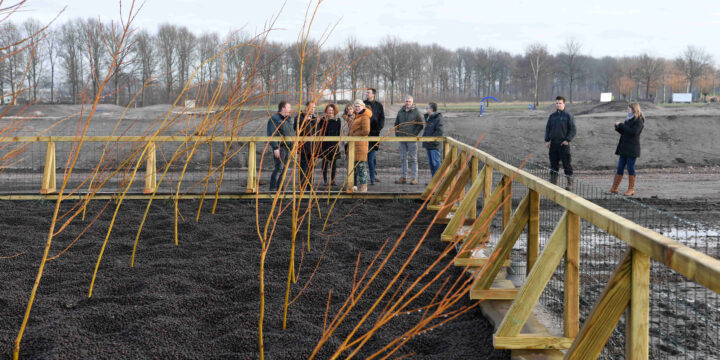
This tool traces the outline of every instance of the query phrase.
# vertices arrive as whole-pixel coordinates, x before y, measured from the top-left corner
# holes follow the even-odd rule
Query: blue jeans
[[[402,168],[402,177],[407,179],[408,165],[408,160],[410,164],[410,168],[412,176],[411,179],[416,179],[418,172],[417,149],[417,142],[399,142],[399,148],[401,160]]]
[[[367,163],[369,171],[369,176],[371,183],[374,183],[375,179],[375,166],[376,150],[371,150],[373,151],[368,152],[367,159]]]
[[[441,164],[440,151],[437,149],[427,149],[427,153],[429,166],[430,167],[431,175],[434,176]]]
[[[280,187],[280,183],[282,175],[284,171],[285,166],[288,161],[289,150],[283,145],[279,146],[280,154],[280,159],[276,158],[273,154],[271,155],[274,161],[274,167],[273,171],[271,175],[270,184],[270,190],[273,191]]]
[[[624,172],[624,168],[627,167],[628,176],[629,175],[635,175],[635,163],[637,159],[636,157],[629,157],[621,156],[620,155],[617,169],[616,174],[621,175],[623,175]]]

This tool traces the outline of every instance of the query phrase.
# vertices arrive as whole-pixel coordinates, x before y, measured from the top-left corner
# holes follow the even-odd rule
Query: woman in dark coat
[[[328,165],[331,169],[331,177],[330,186],[336,186],[335,182],[337,162],[339,158],[339,147],[337,141],[323,141],[321,150],[323,181],[323,186],[328,186],[327,173]],[[338,110],[336,104],[330,104],[325,107],[324,115],[319,121],[318,125],[320,133],[324,136],[340,136],[342,123],[338,116]]]
[[[636,159],[640,156],[640,135],[644,127],[644,123],[645,119],[638,103],[631,103],[628,107],[628,115],[625,122],[615,122],[615,130],[621,134],[621,136],[615,154],[619,156],[618,166],[610,193],[617,193],[624,174],[624,169],[627,168],[629,178],[628,191],[623,195],[628,196],[634,195],[634,187],[636,179],[635,166]]]

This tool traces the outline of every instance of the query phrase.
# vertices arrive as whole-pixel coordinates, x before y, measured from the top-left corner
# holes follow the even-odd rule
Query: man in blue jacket
[[[572,191],[573,181],[572,177],[573,171],[571,163],[571,157],[570,144],[576,133],[576,129],[573,116],[565,111],[565,98],[561,96],[556,96],[556,111],[549,116],[546,127],[545,136],[546,147],[549,149],[549,155],[551,167],[551,177],[550,179],[553,184],[557,184],[557,179],[559,168],[559,162],[562,161],[565,174],[568,178],[566,189]]]
[[[286,101],[281,101],[278,105],[278,113],[273,114],[268,120],[267,129],[267,136],[281,136],[288,137],[293,135],[292,119],[290,115],[291,111],[291,104]],[[289,155],[292,142],[283,140],[279,143],[273,140],[269,144],[273,151],[274,168],[271,176],[269,190],[271,191],[277,191],[280,186],[281,178],[288,160]]]

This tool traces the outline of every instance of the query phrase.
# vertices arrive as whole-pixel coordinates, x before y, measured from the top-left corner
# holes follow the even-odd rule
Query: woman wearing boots
[[[634,187],[636,179],[635,166],[636,160],[640,155],[640,135],[643,129],[645,119],[638,103],[632,103],[627,107],[628,113],[625,122],[615,122],[615,130],[621,134],[621,136],[615,154],[619,156],[618,166],[610,193],[618,193],[618,188],[622,180],[625,168],[627,168],[629,179],[628,191],[623,195],[628,196],[634,195]]]
[[[331,168],[330,186],[336,186],[335,180],[339,150],[337,141],[323,141],[321,150],[323,181],[323,186],[328,186],[328,176],[327,178],[328,167]],[[319,121],[318,126],[323,136],[340,136],[341,128],[341,121],[337,116],[337,106],[334,104],[330,104],[325,107],[324,115]]]
[[[354,155],[355,159],[355,173],[357,176],[357,188],[359,192],[367,192],[368,169],[367,165],[368,141],[357,141],[355,144]],[[365,137],[369,135],[370,129],[370,119],[372,115],[372,111],[366,107],[363,101],[358,99],[353,104],[353,108],[355,113],[355,117],[350,127],[348,136],[361,136]]]

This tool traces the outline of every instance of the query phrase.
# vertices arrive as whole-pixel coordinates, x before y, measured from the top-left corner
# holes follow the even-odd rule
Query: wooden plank
[[[435,205],[440,204],[445,197],[445,193],[452,183],[461,167],[460,160],[458,157],[453,162],[451,167],[447,173],[442,179],[440,183],[437,187],[436,191],[431,197],[427,204]]]
[[[440,204],[441,205],[427,205],[427,210],[436,211],[438,211],[442,209],[444,205]],[[451,207],[451,211],[457,211],[459,208],[459,206],[455,205]]]
[[[580,359],[597,358],[600,354],[625,309],[629,305],[631,290],[632,252],[629,248],[616,268],[599,299],[595,304],[574,342],[566,354],[566,359]]]
[[[502,222],[503,230],[507,226],[509,222],[512,215],[512,200],[511,198],[506,202],[504,203],[502,213]],[[502,181],[503,185],[505,186],[503,192],[503,198],[511,197],[512,191],[512,179],[508,176],[503,176]]]
[[[626,320],[626,359],[648,359],[649,355],[649,318],[650,300],[649,296],[650,286],[650,258],[646,255],[634,249],[632,251],[632,265],[631,286],[630,305]]]
[[[470,299],[475,300],[513,300],[517,297],[519,290],[517,289],[502,289],[492,287],[488,289],[471,289],[470,294]]]
[[[485,164],[486,169],[485,176],[485,185],[483,203],[484,207],[487,207],[489,203],[492,199],[492,196],[488,196],[488,194],[491,194],[493,174],[493,168],[486,163]]]
[[[572,343],[573,338],[563,337],[557,337],[540,335],[524,334],[520,336],[510,337],[504,337],[497,335],[493,335],[493,344],[496,349],[568,349]]]
[[[40,191],[41,194],[50,194],[56,192],[56,163],[55,142],[49,141],[46,148],[46,155],[43,174],[41,190]]]
[[[256,178],[257,167],[256,162],[256,142],[248,142],[248,172],[247,187],[246,192],[250,193],[254,193],[258,191],[258,182]]]
[[[540,196],[538,192],[529,189],[528,192],[530,196],[530,214],[528,223],[527,248],[526,276],[529,274],[536,262],[539,254],[539,223],[540,201]]]
[[[145,194],[151,194],[156,191],[157,181],[156,158],[156,150],[155,143],[151,142],[146,146],[148,146],[146,159],[146,165],[145,186],[143,192]]]
[[[425,200],[429,199],[438,182],[445,176],[445,173],[449,166],[451,166],[453,162],[450,157],[446,155],[443,161],[428,185],[425,189],[421,196],[421,200]],[[446,150],[446,154],[448,154],[450,145],[447,143],[444,145],[449,148]]]
[[[490,220],[495,213],[502,200],[500,194],[502,191],[502,184],[498,184],[490,197],[492,201],[482,209],[480,215],[471,228],[464,237],[463,248],[456,257],[470,257],[470,252],[464,250],[465,249],[472,249],[476,247],[480,241],[485,239]],[[487,180],[486,179],[483,179],[483,183]]]
[[[474,184],[476,179],[480,176],[484,178],[484,174],[478,174],[479,164],[479,158],[472,156],[471,159],[471,183]],[[477,217],[477,199],[475,199],[471,207],[470,206],[470,211],[467,218],[476,219]],[[470,196],[469,192],[467,196]],[[484,170],[484,165],[483,168]]]
[[[456,258],[454,262],[454,266],[471,267],[480,267],[484,266],[487,262],[489,258],[483,257],[472,257],[468,258]],[[502,265],[503,269],[511,266],[511,260],[505,260]]]
[[[347,193],[353,193],[353,187],[355,186],[354,182],[355,160],[355,142],[349,140],[348,144],[348,148],[346,156],[347,158],[347,177],[346,181],[347,185],[347,190],[346,188]]]
[[[327,200],[342,199],[394,200],[400,199],[415,200],[420,200],[420,194],[416,193],[355,193],[351,194],[336,192],[327,193],[323,192],[309,193],[305,193],[301,196],[297,193],[287,192],[279,194],[279,198],[288,199],[294,198]],[[151,194],[128,194],[123,199],[130,200],[167,199],[178,199],[182,200],[193,199],[201,199],[208,195],[198,194],[181,194],[176,196],[175,193],[161,193],[154,196]],[[255,193],[251,194],[245,193],[223,194],[218,195],[218,199],[231,199],[252,200],[256,199],[269,200],[274,199],[275,193],[264,192],[266,193]],[[0,200],[16,201],[39,200],[57,200],[58,194],[52,194],[44,195],[36,194],[34,195],[0,195]],[[115,194],[96,194],[91,198],[95,200],[114,200],[119,197]],[[82,200],[86,199],[86,195],[76,192],[75,194],[63,195],[63,200]]]
[[[460,199],[465,187],[468,182],[470,178],[470,166],[463,162],[463,168],[460,174],[450,190],[450,192],[447,197],[443,201],[443,206],[438,213],[438,217],[443,218],[447,217],[454,206],[456,211],[457,209],[455,203]],[[459,217],[463,219],[465,218],[465,214]]]
[[[516,301],[512,305],[498,329],[496,333],[499,336],[508,337],[517,336],[520,332],[524,324],[530,316],[532,311],[561,259],[566,249],[567,221],[567,211],[562,217],[553,232],[549,241],[522,287]]]
[[[524,228],[527,221],[529,204],[528,196],[525,196],[519,205],[508,226],[502,234],[490,258],[493,259],[483,267],[480,271],[472,286],[472,289],[488,289],[496,277],[513,246]]]
[[[517,173],[514,180],[523,184],[545,197],[625,242],[632,247],[648,255],[657,261],[675,270],[687,278],[720,294],[720,260],[681,244],[653,231],[641,226],[579,196],[558,187],[525,171],[500,161],[486,153],[449,137],[447,141],[479,158],[484,163],[491,166],[500,173],[510,176]]]
[[[476,178],[473,182],[465,197],[461,202],[453,217],[448,224],[448,225],[444,230],[441,236],[441,241],[453,241],[456,237],[458,231],[463,222],[461,221],[469,211],[476,207],[478,197],[483,188],[484,176],[476,176]],[[481,175],[484,174],[485,168],[481,169]],[[472,169],[471,174],[472,176]]]
[[[580,248],[580,218],[575,214],[567,211],[567,243],[565,261],[564,300],[564,336],[574,338],[577,334],[579,330],[579,270]]]

